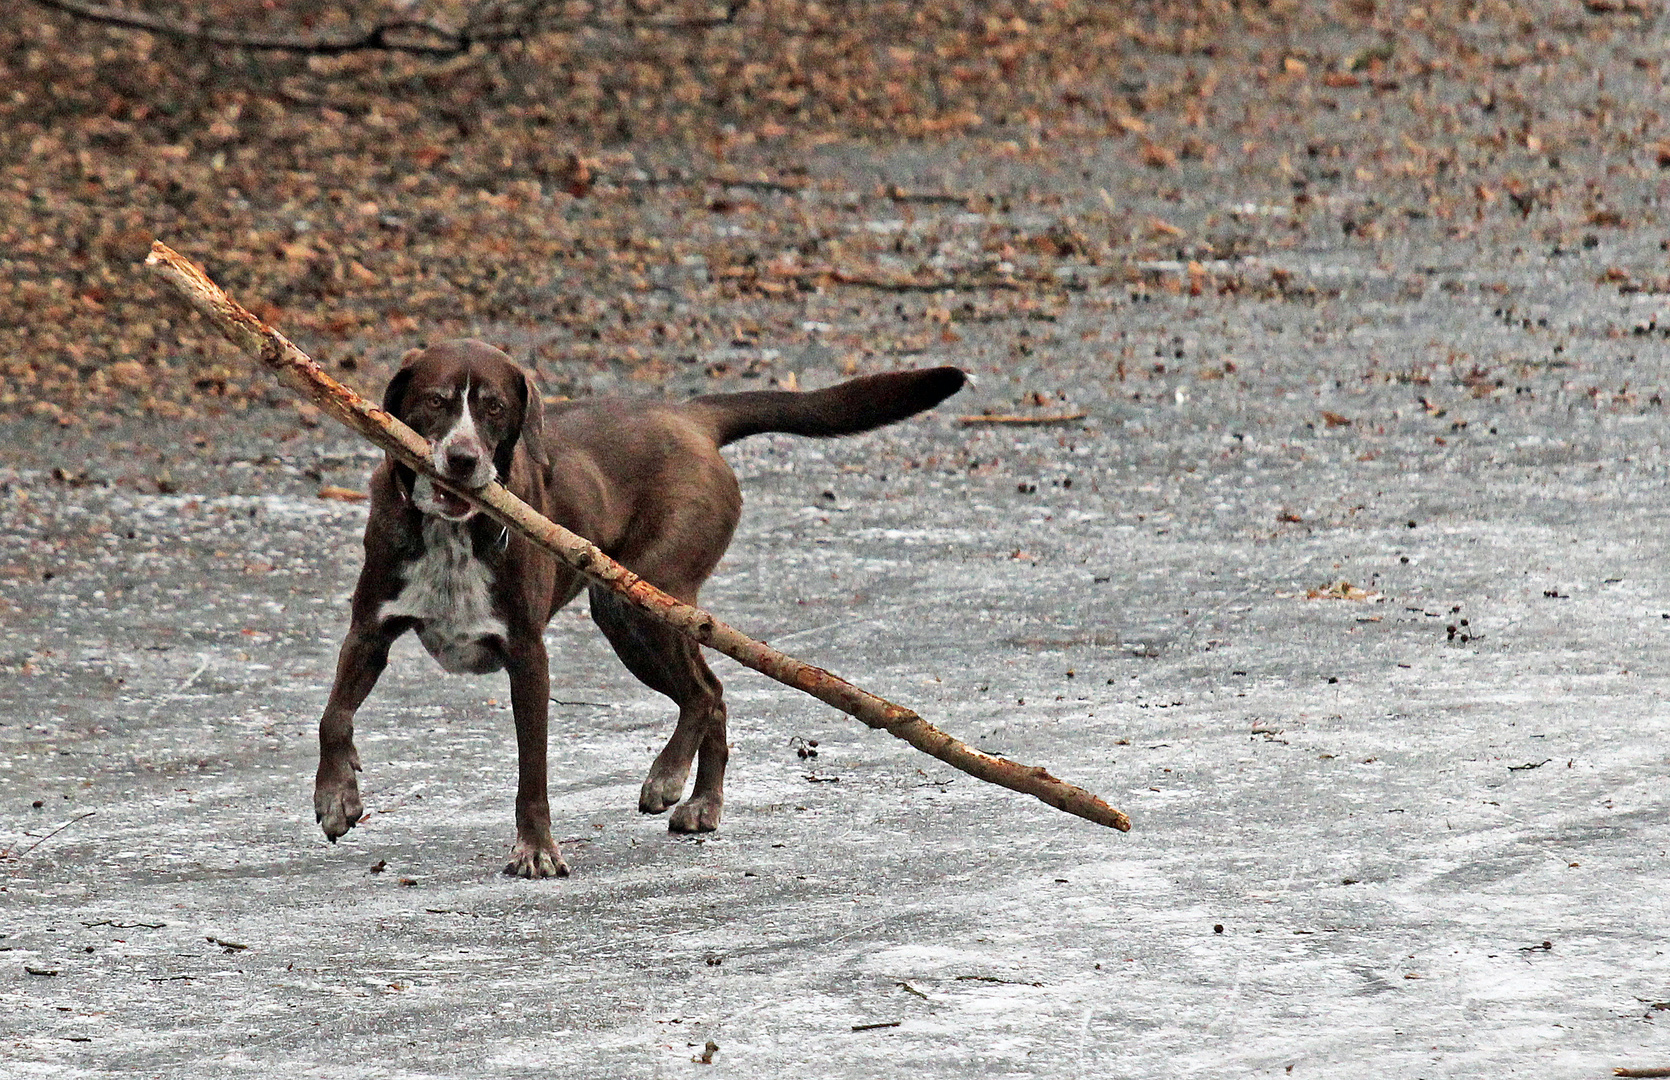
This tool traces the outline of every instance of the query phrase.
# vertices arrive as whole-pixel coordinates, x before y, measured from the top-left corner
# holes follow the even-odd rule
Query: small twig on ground
[[[1614,1076],[1640,1078],[1670,1078],[1670,1067],[1642,1068],[1616,1067],[1614,1071]]]
[[[786,641],[822,633],[830,630],[843,629],[863,625],[877,621],[871,618],[860,618],[843,620],[780,635],[776,635],[769,639],[769,643],[781,644]]]
[[[1035,426],[1070,423],[1085,419],[1088,414],[1084,410],[1067,413],[1036,415],[996,414],[968,415],[959,417],[959,422],[965,426],[983,424],[1021,426]]]
[[[906,190],[895,185],[887,190],[886,197],[895,202],[937,205],[953,205],[971,209],[982,197],[946,192],[915,192]]]
[[[862,1032],[882,1029],[893,1028],[901,1026],[902,1021],[891,1021],[857,1025],[851,1026],[851,1031],[856,1032]]]
[[[760,178],[751,179],[714,174],[710,174],[704,178],[711,184],[726,187],[737,187],[752,190],[783,194],[798,195],[810,186],[810,181],[802,179],[786,180],[776,180]]]
[[[33,0],[41,6],[86,22],[149,33],[177,41],[219,47],[325,56],[375,51],[430,57],[453,57],[467,52],[477,45],[494,46],[524,40],[539,33],[585,30],[659,30],[675,32],[714,28],[733,23],[747,0],[729,0],[724,14],[706,18],[613,23],[546,19],[549,0],[535,0],[519,6],[506,3],[486,3],[474,11],[468,21],[456,28],[430,21],[394,18],[332,37],[301,37],[242,33],[81,0]]]
[[[386,51],[428,56],[450,56],[467,50],[476,39],[488,42],[499,39],[488,36],[474,38],[465,30],[455,30],[433,23],[404,19],[381,23],[332,38],[300,38],[278,35],[249,34],[170,20],[142,12],[73,0],[34,0],[39,5],[84,21],[118,28],[147,32],[169,39],[204,45],[331,56],[363,51]]]
[[[231,299],[198,268],[158,240],[146,263],[235,343],[326,412],[381,447],[396,460],[471,502],[501,523],[516,530],[582,574],[665,625],[777,681],[804,692],[970,775],[1032,796],[1060,810],[1121,831],[1129,831],[1129,818],[1094,794],[1055,777],[1042,767],[1025,765],[985,753],[940,730],[911,711],[749,637],[704,610],[684,604],[618,564],[592,543],[544,517],[496,481],[479,490],[459,489],[433,469],[428,441],[396,418],[338,382],[295,345]]]
[[[8,850],[0,853],[0,858],[12,860],[20,860],[26,855],[48,839],[72,825],[88,817],[92,816],[97,812],[89,810],[61,824],[40,837],[27,847],[15,852]]]
[[[935,294],[947,292],[990,290],[1018,291],[1024,287],[1013,275],[976,275],[964,277],[921,278],[890,275],[880,271],[814,265],[795,272],[762,272],[758,267],[738,265],[718,269],[714,274],[718,279],[735,282],[739,288],[752,288],[772,295],[785,294],[792,288],[808,293],[833,286],[859,288],[902,294]]]
[[[155,718],[162,708],[185,693],[195,682],[206,669],[210,661],[209,654],[202,654],[200,658],[200,664],[184,681],[181,685],[168,695],[158,700],[147,714],[146,718],[147,722]]]
[[[1014,277],[1007,275],[993,275],[923,279],[885,277],[873,274],[832,268],[821,273],[802,275],[802,279],[814,284],[821,284],[820,277],[835,285],[867,288],[879,291],[899,293],[934,293],[952,291],[987,290],[1018,290],[1023,287]]]

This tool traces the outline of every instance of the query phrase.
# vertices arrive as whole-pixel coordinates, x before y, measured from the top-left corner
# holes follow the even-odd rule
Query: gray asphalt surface
[[[408,640],[359,718],[369,819],[338,846],[326,844],[308,813],[314,737],[356,568],[362,507],[316,498],[322,483],[360,488],[376,457],[343,434],[297,427],[292,412],[71,433],[25,421],[0,432],[0,845],[0,1073],[10,1076],[629,1077],[715,1076],[1600,1077],[1616,1066],[1669,1066],[1670,580],[1665,571],[1664,297],[1600,282],[1608,267],[1657,264],[1662,230],[1505,219],[1477,237],[1417,216],[1373,244],[1351,241],[1338,220],[1390,196],[1347,178],[1344,193],[1304,211],[1309,231],[1239,267],[1282,292],[1187,295],[1183,261],[1151,260],[1136,284],[1094,282],[1036,318],[954,322],[958,335],[899,363],[964,363],[981,384],[925,419],[835,444],[762,437],[733,448],[749,510],[705,603],[735,625],[911,707],[966,740],[1085,784],[1133,816],[1122,836],[972,780],[721,658],[735,739],[724,826],[711,838],[675,838],[633,810],[638,782],[671,725],[671,709],[620,669],[578,605],[553,621],[553,810],[574,877],[531,884],[498,875],[511,835],[514,750],[503,678],[446,677]],[[1221,173],[1187,179],[1177,200],[1136,207],[1193,230],[1210,217],[1260,235],[1287,231],[1292,191]],[[958,185],[956,164],[884,148],[820,161],[820,175]],[[1085,411],[1061,427],[960,426],[957,416],[986,410]],[[816,344],[772,359],[810,387],[839,377]],[[808,297],[807,320],[863,320],[848,303]],[[1652,206],[1659,181],[1643,172],[1614,201]],[[1086,147],[1083,168],[1121,175],[1115,148]],[[560,374],[611,391],[620,380],[588,370]]]
[[[1119,836],[970,780],[722,659],[737,743],[725,825],[712,839],[676,839],[632,811],[636,783],[670,721],[669,708],[619,669],[578,608],[555,620],[554,807],[575,877],[537,884],[500,879],[514,763],[505,690],[495,678],[445,678],[408,642],[361,717],[370,821],[332,848],[307,814],[315,721],[344,619],[364,510],[314,497],[320,479],[353,485],[372,457],[333,432],[182,435],[152,428],[93,443],[20,428],[6,482],[3,776],[9,834],[3,981],[13,1075],[512,1075],[553,1068],[574,1076],[681,1075],[710,1038],[716,1074],[883,1075],[908,1058],[925,1075],[1481,1075],[1585,1076],[1670,1055],[1654,1012],[1666,994],[1665,647],[1670,597],[1660,554],[1662,412],[1566,388],[1568,370],[1530,369],[1485,398],[1440,379],[1418,390],[1455,411],[1433,417],[1401,382],[1366,382],[1350,340],[1285,352],[1305,330],[1272,308],[1232,322],[1202,303],[1190,349],[1241,358],[1227,379],[1144,379],[1141,392],[1062,381],[1091,416],[1079,428],[960,428],[946,410],[906,427],[829,445],[767,436],[735,450],[751,508],[706,602],[741,626],[915,708],[962,737],[1084,783],[1133,815],[1135,830]],[[131,475],[164,443],[177,493],[141,493]],[[1486,309],[1445,304],[1460,333],[1511,335]],[[1583,377],[1614,386],[1640,366],[1595,348]],[[1049,325],[1044,344],[1079,336],[1072,322]],[[794,739],[817,739],[817,759],[798,758]],[[1323,404],[1355,423],[1317,423]]]

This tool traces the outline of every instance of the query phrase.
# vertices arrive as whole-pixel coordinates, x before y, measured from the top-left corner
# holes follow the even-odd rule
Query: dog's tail
[[[936,405],[962,388],[968,378],[963,371],[950,366],[860,377],[816,391],[750,391],[702,396],[689,401],[684,407],[689,415],[706,425],[719,446],[759,433],[776,432],[822,438],[855,434],[896,422]]]

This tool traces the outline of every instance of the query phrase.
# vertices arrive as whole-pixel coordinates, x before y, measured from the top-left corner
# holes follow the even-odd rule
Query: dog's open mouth
[[[433,489],[432,497],[433,505],[444,516],[455,519],[460,519],[470,516],[474,510],[473,505],[464,498],[436,485]]]

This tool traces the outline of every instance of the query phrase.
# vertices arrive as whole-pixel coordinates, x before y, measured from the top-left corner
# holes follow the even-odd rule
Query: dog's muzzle
[[[494,465],[477,439],[450,435],[434,446],[430,456],[430,462],[435,471],[457,487],[473,491],[485,488],[495,477]],[[413,488],[413,501],[421,511],[452,521],[468,520],[476,511],[474,505],[426,477],[419,477]]]
[[[464,498],[449,491],[426,476],[418,476],[413,485],[411,498],[414,505],[423,513],[450,521],[459,522],[469,519],[476,513],[476,507]]]

